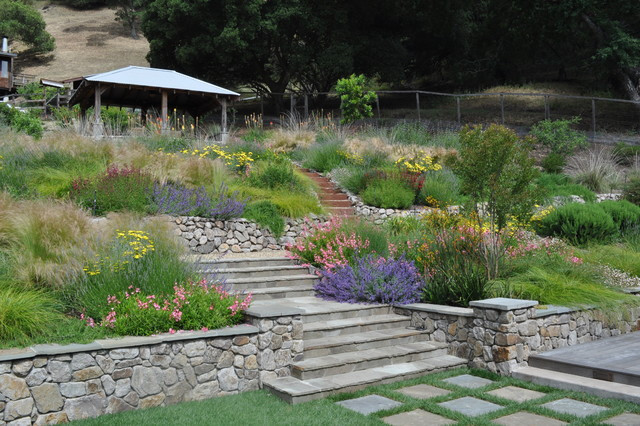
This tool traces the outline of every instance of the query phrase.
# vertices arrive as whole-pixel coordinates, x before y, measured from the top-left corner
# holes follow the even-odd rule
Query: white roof
[[[123,68],[99,74],[90,75],[84,78],[88,81],[140,86],[154,87],[177,90],[181,90],[235,96],[240,94],[175,71],[162,69],[134,66],[129,66]]]

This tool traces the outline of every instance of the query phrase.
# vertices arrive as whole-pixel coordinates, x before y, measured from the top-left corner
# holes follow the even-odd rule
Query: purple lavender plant
[[[170,183],[164,185],[156,184],[153,189],[152,198],[158,213],[187,216],[199,216],[225,220],[234,217],[238,217],[242,215],[247,200],[241,201],[237,199],[237,192],[232,193],[229,197],[226,185],[222,183],[219,190],[212,199],[207,193],[204,187],[195,188],[191,189],[177,184]]]
[[[354,303],[380,303],[396,305],[419,302],[424,282],[413,263],[402,257],[398,259],[375,258],[372,254],[364,257],[357,258],[353,267],[349,265],[338,267],[328,271],[321,271],[322,279],[314,288],[322,299],[341,302]]]

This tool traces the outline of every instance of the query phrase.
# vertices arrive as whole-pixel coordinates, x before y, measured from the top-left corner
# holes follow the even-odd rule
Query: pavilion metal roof
[[[123,68],[103,73],[86,76],[83,78],[88,81],[95,82],[134,86],[153,87],[171,90],[178,90],[192,92],[198,92],[230,96],[240,96],[237,93],[181,73],[171,70],[134,66],[130,66]]]

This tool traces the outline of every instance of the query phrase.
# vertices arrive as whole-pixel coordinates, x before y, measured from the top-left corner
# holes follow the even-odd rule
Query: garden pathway
[[[318,196],[322,206],[326,209],[329,214],[333,215],[351,217],[355,217],[355,211],[351,201],[346,194],[337,187],[327,178],[313,171],[304,168],[299,170],[308,177],[318,184],[319,188],[319,192]]]

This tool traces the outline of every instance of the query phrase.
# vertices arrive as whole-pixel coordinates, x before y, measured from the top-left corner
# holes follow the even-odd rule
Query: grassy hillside
[[[56,39],[56,50],[42,60],[24,59],[18,62],[17,72],[53,79],[62,79],[107,71],[130,65],[148,66],[145,56],[150,48],[144,36],[137,40],[130,39],[128,30],[114,20],[116,11],[108,9],[80,11],[39,1],[36,6],[46,22],[47,29]],[[20,51],[20,45],[14,45],[13,50]]]

